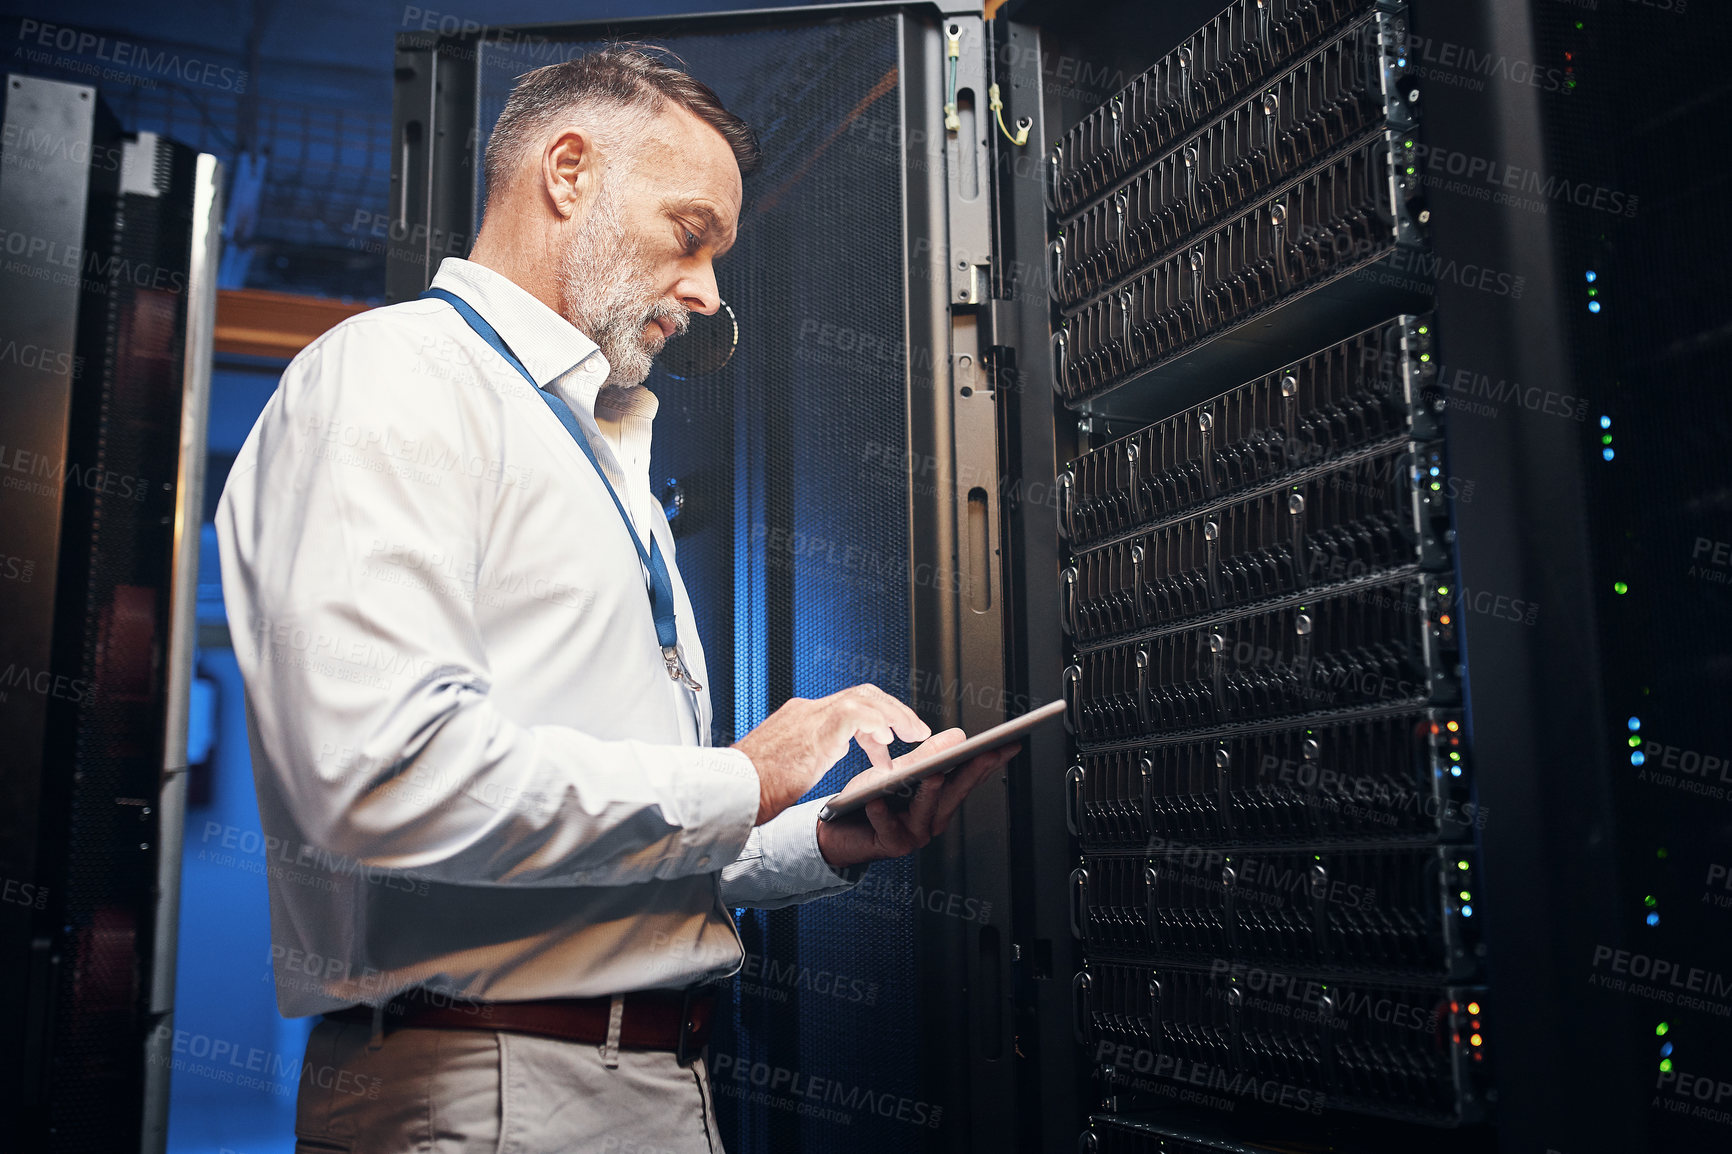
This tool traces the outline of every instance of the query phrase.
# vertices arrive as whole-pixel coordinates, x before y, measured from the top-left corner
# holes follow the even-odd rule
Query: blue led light
[[[1462,771],[1460,765],[1452,765],[1450,769],[1451,776],[1460,777]]]
[[[1657,912],[1650,912],[1646,917],[1645,921],[1648,926],[1655,926],[1659,924],[1660,919]]]
[[[1639,750],[1631,753],[1630,758],[1630,763],[1634,766],[1642,766],[1645,762],[1645,754]]]
[[[1609,429],[1611,425],[1611,418],[1607,415],[1602,415],[1600,419],[1600,427],[1603,429]]]
[[[1471,905],[1463,905],[1461,909],[1461,913],[1463,917],[1471,917],[1473,914],[1473,910]]]
[[[1629,730],[1636,731],[1640,729],[1641,724],[1638,717],[1633,716],[1628,719],[1627,725]]]
[[[1667,1042],[1662,1045],[1660,1052],[1662,1057],[1670,1056],[1673,1051],[1673,1043]]]
[[[1604,460],[1609,461],[1613,460],[1615,456],[1614,449],[1607,447],[1602,450],[1602,455]]]
[[[1404,57],[1402,58],[1398,58],[1397,63],[1398,67],[1407,67],[1407,61]]]
[[[1587,282],[1592,283],[1597,280],[1597,272],[1590,270],[1586,272],[1586,278]]]
[[[1601,302],[1595,300],[1589,302],[1588,307],[1590,313],[1598,314],[1601,310]]]
[[[1436,466],[1432,466],[1429,471],[1431,476],[1440,476],[1440,468]]]

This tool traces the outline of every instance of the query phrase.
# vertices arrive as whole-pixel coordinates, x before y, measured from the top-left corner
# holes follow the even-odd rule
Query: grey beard
[[[646,379],[662,340],[644,336],[645,326],[658,317],[672,317],[677,333],[685,331],[689,318],[686,310],[675,303],[657,298],[648,265],[637,246],[628,241],[613,195],[605,187],[560,264],[559,276],[565,317],[596,344],[610,365],[608,385],[625,387],[640,384]]]

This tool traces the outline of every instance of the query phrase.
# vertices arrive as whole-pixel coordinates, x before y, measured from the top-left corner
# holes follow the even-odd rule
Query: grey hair
[[[679,68],[677,58],[654,46],[621,41],[574,59],[535,69],[518,78],[485,148],[484,175],[488,191],[505,186],[523,154],[562,116],[577,108],[597,116],[597,127],[614,138],[641,129],[671,102],[685,109],[716,130],[729,145],[743,175],[756,169],[762,158],[755,132],[741,119],[726,109],[714,91]]]

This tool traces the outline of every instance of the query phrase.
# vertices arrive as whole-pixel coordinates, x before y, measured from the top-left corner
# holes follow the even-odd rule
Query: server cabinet
[[[92,88],[13,75],[4,79],[5,133],[0,145],[0,216],[8,257],[0,274],[4,335],[0,509],[0,742],[6,803],[0,810],[4,984],[10,993],[3,1022],[4,1077],[18,1106],[10,1124],[21,1143],[38,1150],[162,1149],[172,1060],[174,971],[198,536],[220,209],[220,171],[214,159],[149,133],[123,134]]]
[[[1559,1151],[1713,1148],[1720,1123],[1689,1097],[1726,1068],[1725,1001],[1635,985],[1637,970],[1713,987],[1714,873],[1724,833],[1705,770],[1726,640],[1715,542],[1732,538],[1707,462],[1727,422],[1715,305],[1708,209],[1726,161],[1687,144],[1711,119],[1709,49],[1726,16],[1666,3],[1337,0],[1066,4],[1011,0],[991,20],[945,5],[857,5],[400,38],[392,294],[409,297],[472,236],[484,198],[475,161],[513,74],[620,35],[668,44],[766,135],[769,169],[749,182],[739,253],[719,269],[745,358],[710,378],[651,378],[664,406],[658,445],[711,652],[736,654],[724,677],[724,739],[788,696],[873,679],[907,695],[936,724],[981,725],[1063,695],[1067,730],[1044,733],[916,866],[876,866],[860,898],[745,921],[760,972],[855,967],[879,992],[867,1007],[745,976],[717,1055],[732,1149]],[[826,1114],[774,1089],[807,1074],[854,1093],[855,1107]],[[1692,62],[1664,79],[1644,71],[1625,42]],[[1625,474],[1665,492],[1668,512],[1652,524]],[[920,1107],[919,1125],[857,1108],[884,1098]],[[1631,777],[1651,757],[1672,774]]]

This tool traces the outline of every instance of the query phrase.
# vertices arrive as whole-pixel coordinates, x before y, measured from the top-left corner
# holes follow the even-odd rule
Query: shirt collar
[[[642,385],[626,387],[604,385],[612,368],[593,341],[558,313],[509,278],[485,266],[460,258],[444,257],[431,285],[457,294],[486,319],[534,377],[538,387],[549,389],[580,410],[592,413],[599,407],[622,417],[653,419],[659,406],[653,394]]]
[[[485,266],[460,258],[448,257],[443,259],[431,286],[456,293],[487,320],[535,378],[536,385],[544,387],[593,357],[602,371],[592,374],[602,381],[610,367],[593,341],[550,307],[509,278]]]

